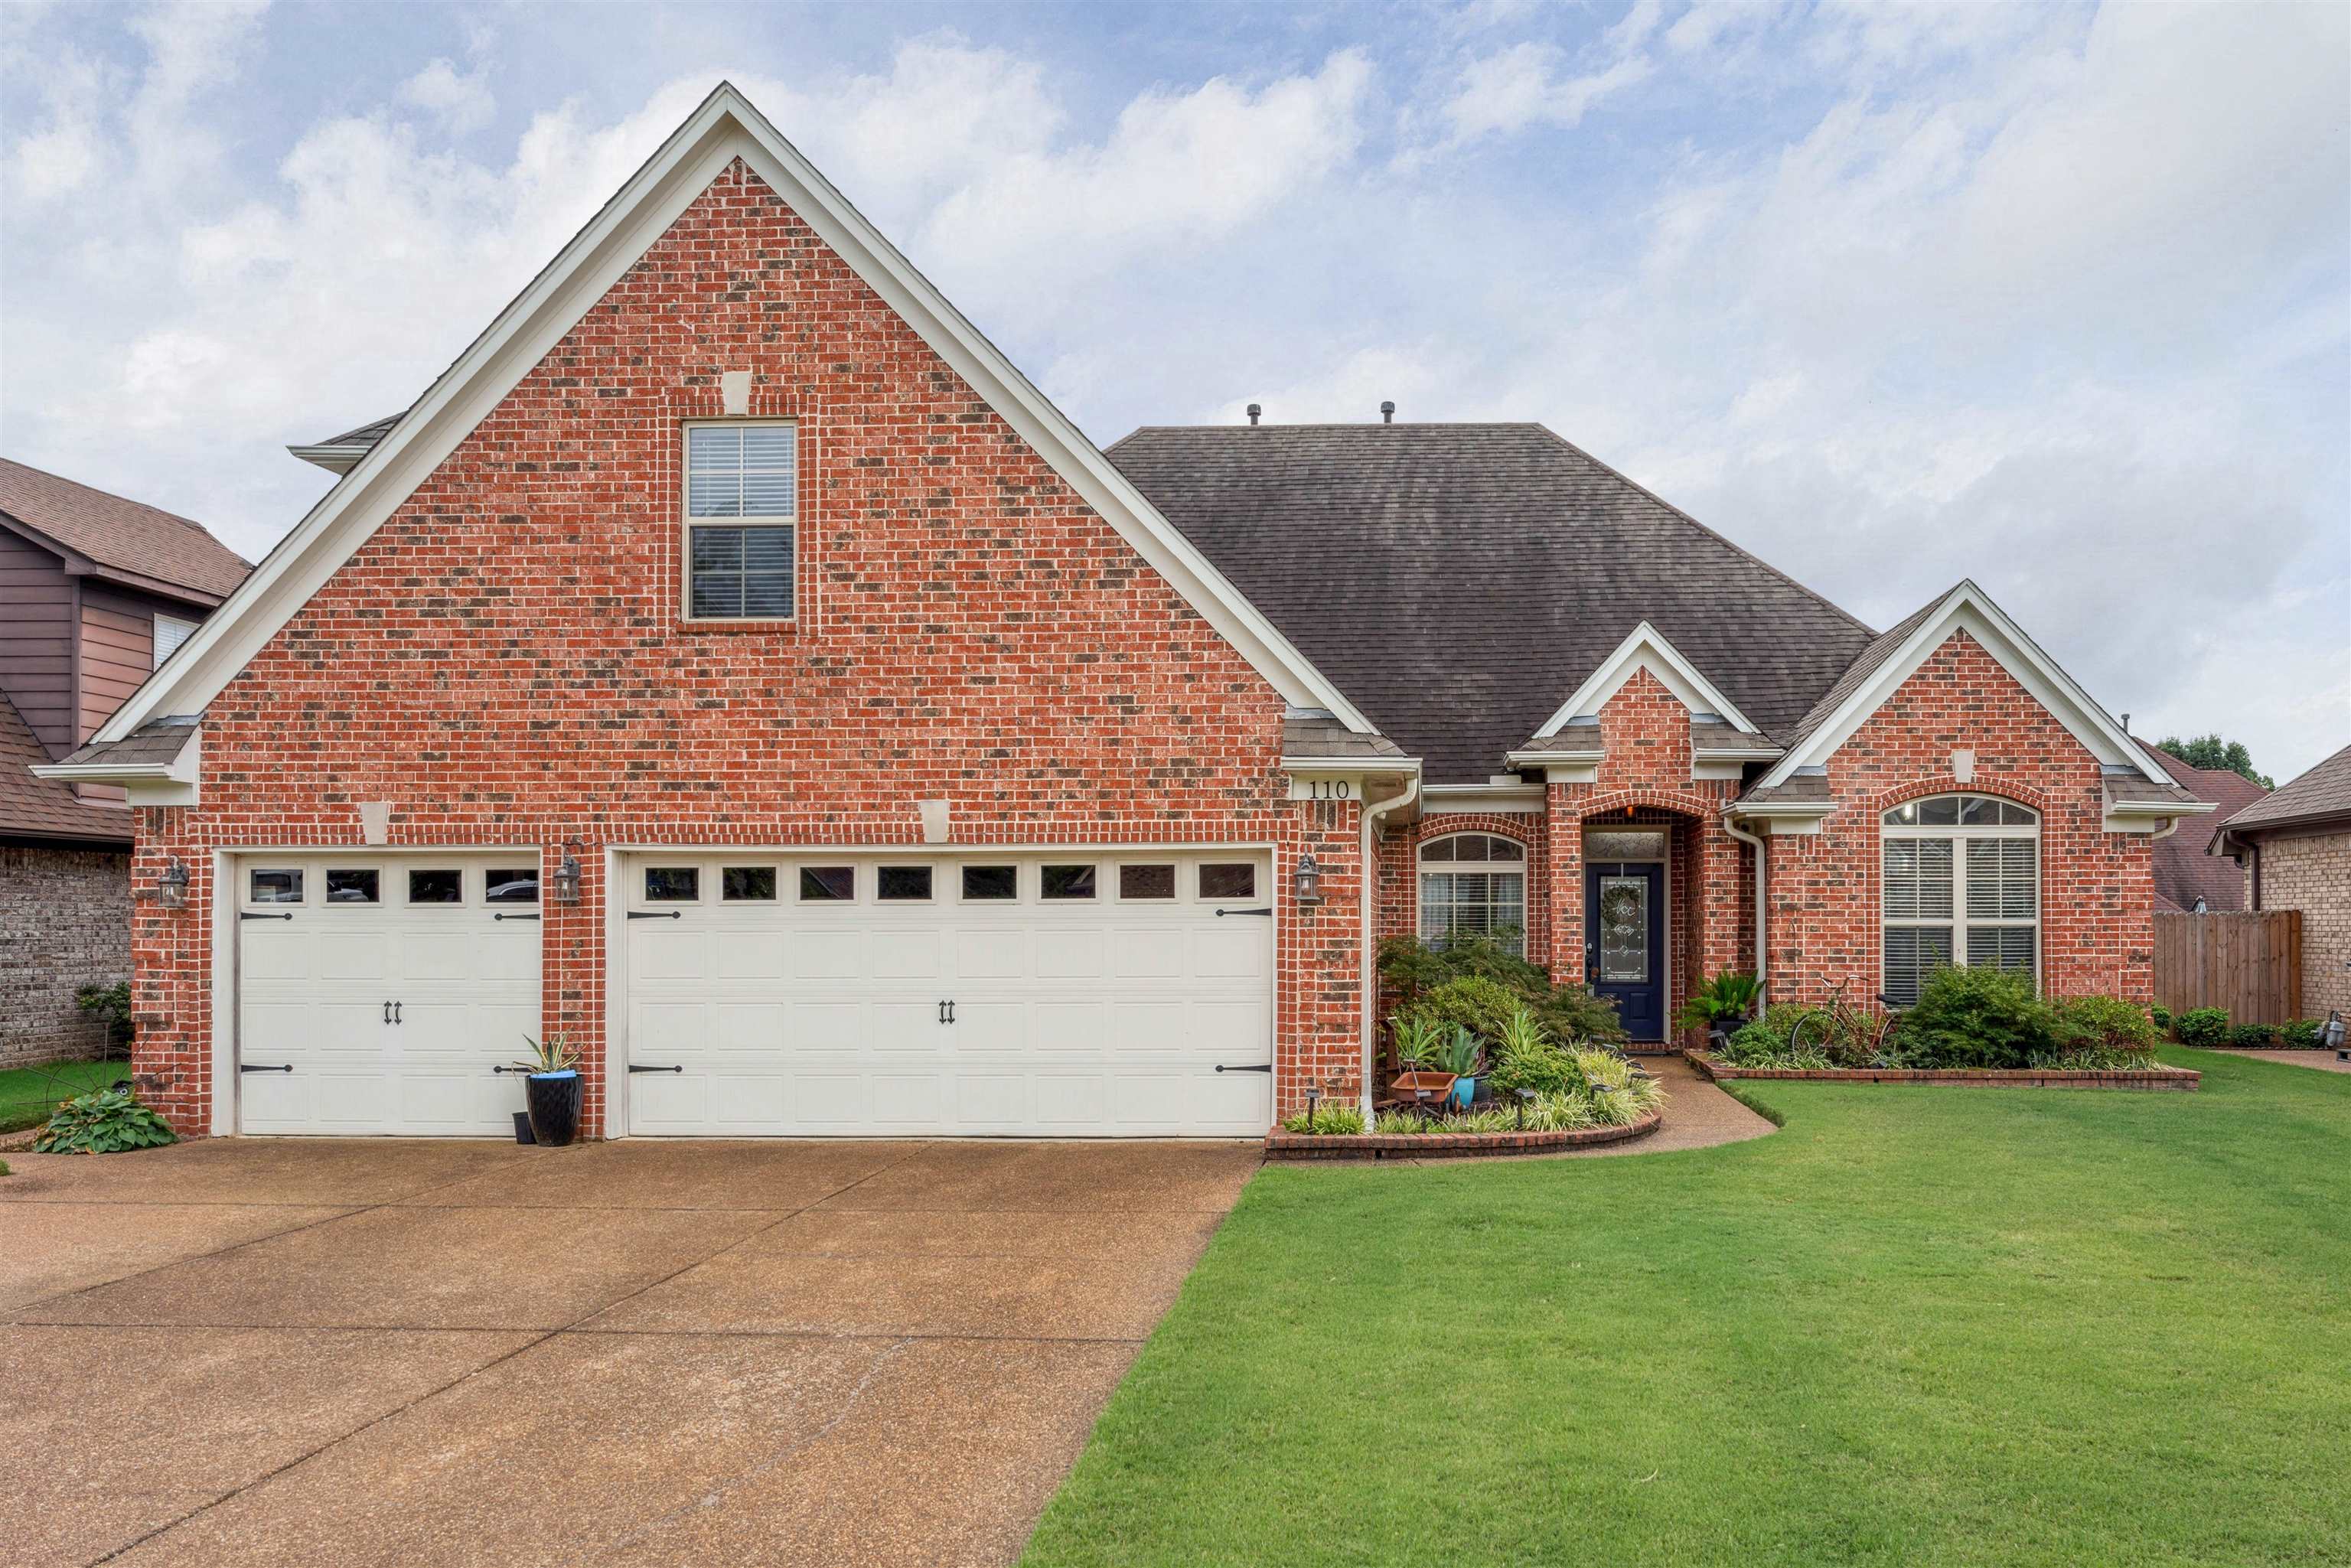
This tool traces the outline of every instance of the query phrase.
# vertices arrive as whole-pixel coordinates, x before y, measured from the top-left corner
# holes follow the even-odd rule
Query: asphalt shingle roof
[[[2231,831],[2274,827],[2351,816],[2351,746],[2347,746],[2298,777],[2231,814],[2223,825]]]
[[[1106,449],[1111,460],[1386,735],[1423,761],[1429,782],[1484,782],[1640,622],[1647,620],[1755,723],[1776,737],[1795,725],[1874,639],[1868,627],[1540,425],[1528,423],[1144,427]]]
[[[2229,769],[2199,769],[2143,740],[2137,743],[2181,788],[2200,800],[2215,802],[2217,810],[2209,815],[2181,819],[2177,831],[2153,844],[2153,868],[2158,907],[2191,910],[2199,896],[2211,913],[2241,912],[2244,902],[2243,874],[2232,861],[2208,853],[2210,842],[2228,815],[2268,793],[2261,786]]]
[[[68,783],[34,778],[28,768],[49,762],[49,757],[8,696],[0,693],[0,837],[130,844],[133,838],[133,823],[128,808],[101,806],[81,800]]]
[[[0,510],[47,538],[103,567],[187,590],[201,601],[217,602],[233,591],[251,570],[250,565],[192,520],[12,461],[0,459]]]

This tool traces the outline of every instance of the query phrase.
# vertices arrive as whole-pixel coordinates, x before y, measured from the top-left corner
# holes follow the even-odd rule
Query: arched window
[[[2037,975],[2039,817],[2027,807],[1985,796],[1953,793],[1914,800],[1884,813],[1882,821],[1884,879],[1882,918],[1885,995],[1898,1007],[1915,1003],[1927,976],[1941,965],[1994,967]]]
[[[1419,849],[1419,935],[1424,941],[1440,944],[1460,935],[1497,935],[1513,953],[1523,952],[1526,849],[1514,841],[1487,833],[1458,833],[1426,841]]]

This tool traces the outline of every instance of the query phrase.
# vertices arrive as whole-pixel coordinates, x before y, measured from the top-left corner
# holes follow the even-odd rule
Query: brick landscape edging
[[[1268,1160],[1346,1160],[1406,1157],[1437,1158],[1549,1154],[1569,1148],[1622,1142],[1655,1134],[1662,1124],[1662,1111],[1631,1124],[1574,1130],[1491,1133],[1330,1134],[1295,1133],[1276,1127],[1265,1137]]]
[[[2199,1088],[2201,1073],[2195,1070],[2163,1067],[2146,1070],[2103,1071],[1949,1069],[1938,1070],[1853,1069],[1807,1070],[1737,1068],[1718,1062],[1703,1051],[1685,1051],[1686,1059],[1708,1079],[1717,1082],[1739,1079],[1855,1083],[1926,1084],[1974,1087],[2074,1088],[2189,1092]]]

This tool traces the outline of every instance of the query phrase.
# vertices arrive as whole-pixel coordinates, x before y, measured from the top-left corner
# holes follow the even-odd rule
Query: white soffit
[[[2111,716],[2096,704],[1971,580],[1962,580],[1895,652],[1799,746],[1786,754],[1758,780],[1757,789],[1781,785],[1803,767],[1823,765],[1955,632],[1964,631],[1976,641],[2104,766],[2129,766],[2151,782],[2170,783],[2170,777],[2140,749]]]
[[[1219,633],[1291,705],[1328,709],[1354,733],[1373,733],[1370,723],[1241,593],[733,87],[723,82],[375,446],[350,470],[169,662],[125,702],[93,738],[119,740],[158,715],[200,712],[719,175],[739,156]]]
[[[1716,714],[1744,733],[1757,734],[1761,731],[1649,622],[1644,621],[1623,641],[1537,733],[1541,737],[1555,735],[1574,717],[1597,716],[1602,706],[1638,671],[1646,669],[1694,713]]]

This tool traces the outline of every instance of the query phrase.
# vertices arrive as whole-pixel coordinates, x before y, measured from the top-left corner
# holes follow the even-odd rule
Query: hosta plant
[[[105,1154],[166,1145],[178,1141],[165,1120],[126,1090],[108,1087],[63,1102],[37,1132],[31,1146],[36,1153]]]

